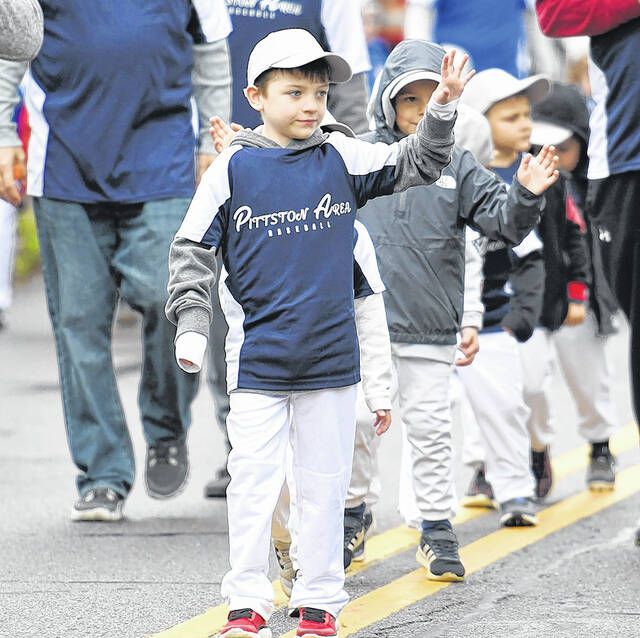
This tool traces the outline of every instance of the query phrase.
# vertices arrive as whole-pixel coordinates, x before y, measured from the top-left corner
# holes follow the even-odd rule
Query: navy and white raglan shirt
[[[29,152],[29,194],[82,203],[114,202],[129,203],[176,197],[191,197],[195,186],[194,171],[195,141],[190,100],[192,95],[191,75],[194,44],[220,41],[229,34],[230,22],[223,0],[157,0],[153,2],[121,0],[117,3],[79,0],[42,0],[45,34],[42,49],[32,64],[25,82],[26,98],[32,131]]]
[[[226,0],[229,13],[233,26],[233,31],[229,38],[233,77],[232,120],[247,127],[255,127],[261,123],[259,114],[251,108],[244,95],[243,90],[247,84],[246,70],[250,54],[254,46],[271,32],[291,28],[302,28],[311,33],[325,51],[331,51],[344,57],[350,65],[355,76],[369,71],[370,64],[360,11],[360,3],[343,0],[294,0],[290,1],[272,0]],[[339,121],[352,126],[354,125],[333,108],[333,113]],[[364,109],[360,117],[364,119]]]
[[[193,330],[207,335],[210,318],[210,287],[216,276],[210,248],[220,249],[223,263],[218,286],[221,306],[229,327],[226,344],[228,390],[303,391],[349,386],[360,381],[358,342],[354,318],[354,256],[372,291],[381,289],[374,258],[369,263],[359,256],[355,210],[371,198],[436,180],[449,159],[453,144],[452,121],[444,121],[430,114],[418,127],[418,133],[395,144],[369,144],[338,133],[323,135],[318,131],[299,148],[252,147],[251,138],[255,133],[240,134],[232,146],[221,154],[205,174],[173,244],[170,256],[170,277],[167,316],[178,325],[177,336]]]
[[[601,35],[591,37],[589,73],[595,105],[590,118],[589,162],[588,179],[602,179],[610,175],[640,170],[640,18],[635,18]]]

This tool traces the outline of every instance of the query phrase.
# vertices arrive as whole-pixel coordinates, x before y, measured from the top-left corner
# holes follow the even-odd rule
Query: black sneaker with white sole
[[[457,538],[450,525],[442,523],[423,530],[419,546],[416,555],[416,561],[426,568],[429,580],[455,582],[464,580],[465,570],[459,555],[459,546]]]
[[[147,450],[145,480],[146,489],[150,497],[161,499],[169,498],[178,494],[186,487],[189,469],[189,462],[186,442],[174,441],[159,441],[153,446],[149,446]]]
[[[72,512],[72,520],[77,521],[116,522],[123,519],[123,510],[125,499],[124,497],[110,488],[95,488],[88,491],[80,497],[78,501],[74,504]]]
[[[501,512],[500,525],[504,527],[521,527],[534,526],[538,524],[537,513],[537,509],[534,501],[530,498],[513,498],[501,504]]]
[[[350,566],[353,561],[364,561],[365,537],[365,525],[364,520],[365,506],[363,505],[352,508],[345,508],[344,513],[344,566],[345,570]]]
[[[609,491],[615,489],[615,458],[610,451],[608,446],[608,442],[599,444],[592,444],[592,448],[588,470],[586,479],[589,490],[596,492]]]

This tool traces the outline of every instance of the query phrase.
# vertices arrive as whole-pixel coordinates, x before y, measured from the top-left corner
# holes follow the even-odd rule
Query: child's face
[[[581,143],[574,135],[563,143],[556,146],[556,153],[559,158],[558,169],[568,172],[572,172],[577,166],[580,160],[581,150],[582,150]]]
[[[505,153],[518,153],[527,151],[530,146],[530,139],[532,128],[530,101],[526,96],[519,95],[501,101],[492,106],[486,114],[491,127],[494,146],[497,151]]]
[[[279,72],[261,89],[254,87],[247,87],[245,93],[252,107],[261,113],[264,124],[264,135],[285,147],[290,141],[308,139],[319,126],[325,114],[329,86],[327,82],[307,78],[300,74],[287,72]]]
[[[407,135],[415,133],[416,129],[424,114],[430,99],[437,86],[435,81],[423,79],[412,82],[401,89],[394,99],[394,105],[396,116],[395,126],[402,134]]]

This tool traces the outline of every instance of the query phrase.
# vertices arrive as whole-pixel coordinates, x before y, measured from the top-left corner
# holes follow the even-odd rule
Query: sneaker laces
[[[158,464],[166,464],[174,466],[178,466],[177,454],[178,456],[178,446],[173,442],[171,443],[159,443],[155,446],[149,448],[149,466],[152,467]]]
[[[114,501],[118,499],[118,495],[113,489],[109,488],[96,488],[88,491],[83,497],[83,502],[90,502],[104,495],[106,499],[110,501]]]
[[[423,534],[423,538],[428,544],[436,556],[444,554],[455,554],[457,557],[459,544],[453,532],[447,528],[435,528]],[[431,536],[431,532],[448,532],[452,537],[446,537],[442,534],[436,534],[435,537]]]
[[[325,623],[325,616],[326,612],[323,610],[315,608],[303,608],[301,614],[302,620],[306,620],[311,622],[320,623]]]

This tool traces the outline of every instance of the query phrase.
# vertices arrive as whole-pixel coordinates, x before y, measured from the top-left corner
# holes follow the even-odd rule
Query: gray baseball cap
[[[493,105],[501,101],[521,94],[527,96],[532,104],[539,102],[550,92],[550,81],[546,75],[539,74],[522,79],[518,79],[502,69],[493,68],[482,71],[470,80],[461,97],[461,102],[470,106],[485,115]]]

